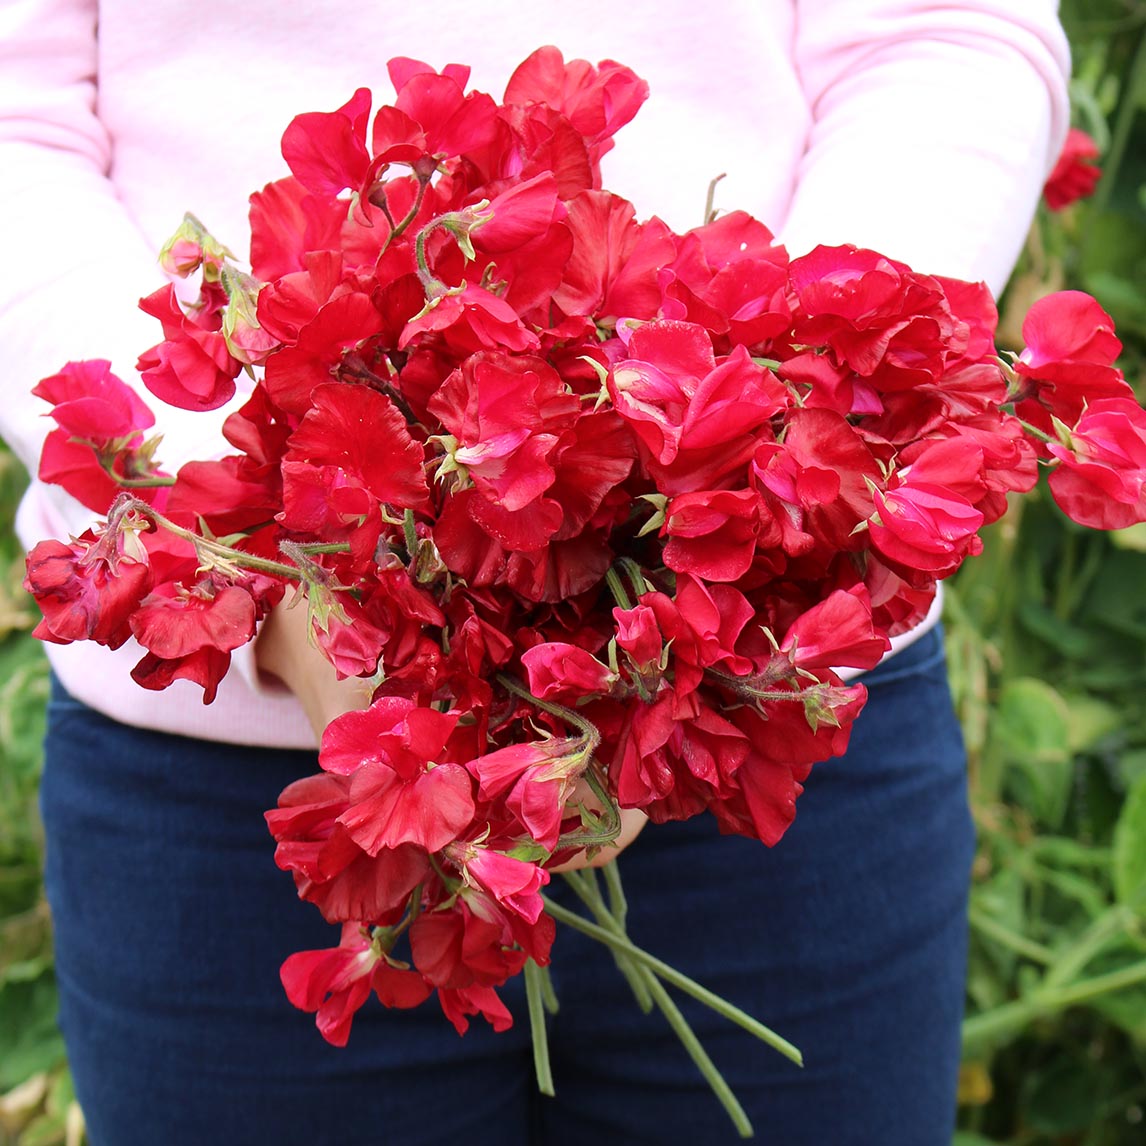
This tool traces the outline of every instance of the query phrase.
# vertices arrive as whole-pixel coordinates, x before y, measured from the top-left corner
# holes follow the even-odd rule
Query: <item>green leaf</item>
[[[1126,724],[1125,714],[1113,704],[1085,694],[1063,693],[1063,699],[1067,707],[1068,735],[1069,746],[1072,753],[1083,753],[1091,750],[1102,741],[1113,734],[1122,731]]]
[[[1116,895],[1119,901],[1146,913],[1146,774],[1136,780],[1130,790],[1115,827],[1113,841],[1113,878]]]
[[[62,1146],[65,1141],[65,1116],[47,1112],[37,1118],[21,1132],[20,1146]]]
[[[1117,548],[1137,552],[1146,553],[1146,523],[1138,523],[1126,528],[1112,531],[1109,535],[1111,541]]]
[[[1146,986],[1124,989],[1099,996],[1091,1001],[1091,1006],[1140,1045],[1146,1046]]]
[[[1006,683],[1001,692],[991,731],[993,744],[1019,781],[1017,786],[1024,801],[1041,821],[1054,828],[1061,826],[1070,797],[1074,772],[1070,742],[1069,711],[1061,695],[1046,682],[1033,678],[1020,678]]]
[[[1026,600],[1017,608],[1017,616],[1023,627],[1031,634],[1037,637],[1063,656],[1073,659],[1086,659],[1096,652],[1094,635],[1085,629],[1065,622],[1051,610],[1036,600]]]
[[[1117,777],[1126,788],[1130,787],[1140,778],[1146,775],[1146,748],[1140,748],[1121,753],[1117,760],[1116,771]]]
[[[65,1060],[64,1045],[56,1023],[57,997],[54,980],[49,976],[43,976],[31,982],[8,983],[0,992],[0,1093],[8,1090],[40,1071],[50,1070]]]

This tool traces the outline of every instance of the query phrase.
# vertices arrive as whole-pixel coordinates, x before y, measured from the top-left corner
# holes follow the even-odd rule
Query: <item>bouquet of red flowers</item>
[[[609,942],[643,1003],[657,1003],[689,1039],[661,979],[713,998],[627,941],[615,866],[607,866],[608,898],[591,871],[569,876],[596,924],[545,899],[551,866],[616,839],[620,809],[640,809],[655,823],[711,813],[723,831],[778,842],[812,764],[843,752],[866,693],[837,670],[869,668],[929,611],[937,582],[982,548],[978,533],[1049,464],[1052,494],[1076,521],[1106,529],[1146,519],[1146,418],[1114,363],[1121,346],[1097,302],[1074,292],[1046,298],[1030,311],[1023,354],[1003,360],[994,348],[995,306],[986,287],[923,274],[872,251],[836,246],[791,259],[762,223],[736,211],[680,235],[602,188],[598,161],[647,95],[645,84],[621,64],[569,62],[545,47],[517,68],[501,102],[466,88],[468,69],[390,61],[397,98],[370,118],[371,94],[361,89],[337,112],[298,115],[282,139],[291,174],[251,196],[251,265],[247,271],[190,215],[161,254],[166,269],[199,285],[190,303],[169,285],[140,303],[163,324],[163,340],[138,362],[146,388],[169,405],[207,411],[232,400],[241,374],[247,400],[224,423],[233,454],[161,471],[150,409],[100,361],[72,363],[37,386],[58,426],[46,440],[40,473],[107,518],[70,542],[44,541],[29,555],[27,585],[43,609],[40,638],[143,646],[133,677],[149,690],[189,678],[211,699],[232,658],[291,585],[334,672],[370,681],[371,706],[336,719],[322,736],[319,773],[289,786],[267,816],[279,865],[342,935],[337,946],[294,954],[281,970],[287,994],[334,1044],[346,1042],[354,1013],[373,992],[389,1007],[413,1007],[433,993],[460,1033],[477,1013],[501,1030],[512,1021],[495,988],[524,969],[543,1080],[545,975],[557,918]],[[718,1000],[729,1016],[795,1057],[794,1047]],[[718,1088],[723,1085],[694,1039],[689,1048]]]

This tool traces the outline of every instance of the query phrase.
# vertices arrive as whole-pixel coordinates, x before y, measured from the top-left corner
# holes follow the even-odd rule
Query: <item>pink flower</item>
[[[372,95],[368,89],[359,88],[347,103],[332,113],[313,112],[295,116],[282,137],[282,153],[296,179],[311,192],[328,197],[336,197],[345,189],[359,190],[371,162],[364,142]]]
[[[153,690],[165,689],[176,679],[189,679],[204,689],[203,703],[208,704],[213,700],[219,683],[229,668],[231,652],[252,639],[261,610],[249,589],[235,585],[221,585],[206,577],[189,590],[178,584],[164,584],[145,599],[131,617],[131,630],[136,639],[148,652],[132,671],[132,678],[143,687]],[[276,594],[281,595],[282,585],[275,585]]]
[[[387,397],[366,387],[332,383],[316,386],[310,394],[311,407],[287,442],[286,460],[314,467],[329,467],[353,488],[365,489],[376,502],[399,508],[424,508],[427,504],[427,487],[423,471],[423,447],[411,438],[405,418]]]
[[[585,141],[594,165],[613,146],[612,135],[632,119],[648,96],[648,85],[627,67],[610,60],[601,61],[596,67],[584,60],[577,59],[566,62],[558,48],[547,46],[537,50],[517,67],[510,79],[504,95],[505,104],[525,105],[542,103],[563,114]]]

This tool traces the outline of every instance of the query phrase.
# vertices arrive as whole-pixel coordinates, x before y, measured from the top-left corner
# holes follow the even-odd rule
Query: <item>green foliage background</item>
[[[970,751],[972,799],[981,836],[971,906],[972,944],[958,1146],[1134,1146],[1146,1140],[1146,650],[1146,525],[1107,538],[1074,527],[1036,490],[991,532],[986,551],[949,586],[947,620],[952,683]],[[36,612],[19,589],[23,560],[9,529],[0,530],[0,1146],[79,1146],[83,1131],[56,1027],[50,924],[41,888],[42,842],[35,805],[48,671],[41,649],[29,636]],[[1094,198],[1055,215],[1042,210],[1002,306],[1001,338],[1019,348],[1021,315],[1040,294],[1067,286],[1089,290],[1112,313],[1126,345],[1123,367],[1143,398],[1146,387],[1146,0],[1067,0],[1061,6],[1075,54],[1075,122],[1094,136],[1103,152],[1104,177]],[[0,449],[0,525],[10,525],[25,478],[17,463]]]
[[[1146,525],[1111,535],[1092,534],[1069,523],[1040,488],[994,528],[983,557],[968,564],[949,587],[947,616],[951,678],[969,749],[972,795],[980,836],[970,911],[972,942],[958,1146],[1130,1146],[1146,1141],[1146,704]],[[1073,100],[1076,125],[1090,132],[1102,150],[1103,178],[1093,199],[1056,214],[1042,208],[1003,303],[1001,331],[1017,350],[1022,313],[1044,292],[1065,287],[1088,290],[1111,312],[1126,346],[1121,365],[1142,399],[1146,394],[1146,8],[1141,0],[1070,0],[1062,9],[1074,52]]]

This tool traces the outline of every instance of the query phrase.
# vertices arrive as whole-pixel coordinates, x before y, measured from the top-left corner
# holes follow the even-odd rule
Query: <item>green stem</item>
[[[506,674],[498,674],[496,680],[509,692],[578,729],[585,743],[577,752],[589,762],[582,776],[599,802],[604,816],[604,825],[599,831],[587,832],[581,830],[559,837],[558,851],[568,847],[598,847],[613,843],[618,838],[621,828],[620,812],[615,802],[609,794],[593,757],[600,743],[600,733],[594,724],[567,707],[535,697],[525,686]]]
[[[1072,983],[1094,957],[1116,937],[1123,933],[1134,918],[1134,912],[1123,905],[1114,905],[1098,917],[1062,954],[1049,969],[1039,988],[1053,989]]]
[[[1035,438],[1045,443],[1052,443],[1061,444],[1057,438],[1047,433],[1022,419],[1015,417],[1016,420],[1027,435]]]
[[[600,743],[600,734],[596,726],[573,710],[561,705],[536,697],[523,685],[513,678],[505,674],[498,674],[496,680],[510,693],[532,704],[541,710],[548,713],[577,728],[586,739],[590,746],[590,755]]]
[[[551,976],[547,966],[536,965],[541,983],[543,1001],[547,1014],[556,1015],[560,1009],[558,998],[554,989]]]
[[[541,976],[541,970],[532,959],[527,959],[524,968],[524,974],[533,1048],[534,1065],[539,1089],[542,1094],[552,1097],[555,1093],[549,1057],[544,1000],[544,989]]]
[[[623,923],[608,909],[600,895],[592,868],[579,872],[563,872],[566,881],[597,919],[598,924],[627,939]],[[654,1004],[647,982],[647,977],[640,965],[621,952],[614,950],[613,955],[619,969],[629,984],[640,1010],[645,1014],[650,1013]],[[615,860],[605,865],[606,869],[615,867]]]
[[[650,972],[645,972],[648,988],[654,1001],[662,1013],[729,1116],[742,1139],[753,1137],[754,1129],[746,1113],[719,1069],[711,1059],[693,1030],[660,981]]]
[[[598,772],[595,762],[591,761],[582,776],[599,803],[603,813],[603,818],[598,817],[599,829],[592,832],[583,827],[559,837],[557,851],[574,847],[584,849],[604,847],[615,843],[621,832],[621,819],[619,809],[609,794]]]
[[[394,227],[391,219],[392,231],[387,241],[387,245],[402,234],[416,218],[423,202],[426,188],[430,180],[418,178],[419,185],[417,195],[413,204],[405,217]],[[385,214],[390,218],[387,204]]]
[[[703,987],[687,976],[623,938],[602,927],[593,924],[566,908],[543,896],[546,909],[555,919],[605,944],[615,950],[619,950],[641,963],[661,979],[701,1002],[779,1052],[797,1065],[803,1065],[802,1053],[797,1048],[762,1023],[726,1000]]]
[[[417,554],[417,539],[415,517],[412,509],[406,507],[403,518],[403,528],[405,544],[410,562],[413,562]]]
[[[1005,1004],[965,1020],[962,1030],[964,1050],[1007,1036],[1024,1028],[1034,1020],[1146,981],[1146,959],[1105,974],[1076,982],[1056,989],[1038,988],[1029,997]]]
[[[624,556],[619,558],[617,564],[622,568],[629,580],[638,598],[644,595],[650,590],[640,565],[631,557]]]
[[[627,902],[616,861],[612,861],[604,866],[601,870],[608,891],[610,913],[623,931],[626,927],[627,913]]]
[[[104,466],[104,470],[117,485],[125,489],[170,487],[175,485],[177,480],[175,477],[158,475],[147,478],[129,478],[121,476],[114,469]]]
[[[1019,1000],[1004,1004],[966,1019],[962,1025],[962,1041],[965,1054],[983,1044],[992,1043],[1025,1027],[1042,1013],[1040,1007],[1031,1000]]]
[[[202,536],[177,525],[140,499],[133,499],[130,508],[141,513],[158,526],[191,543],[198,552],[210,554],[235,565],[293,581],[302,580],[302,574],[298,568],[245,553]]]
[[[1064,622],[1070,617],[1070,603],[1078,560],[1079,535],[1069,531],[1063,539],[1060,559],[1057,564],[1053,611],[1057,620]]]
[[[655,1003],[731,1119],[741,1137],[752,1137],[754,1132],[751,1122],[719,1069],[711,1059],[685,1017],[652,971],[614,949],[614,956],[640,1003],[642,996],[648,1000],[647,1007],[642,1003],[641,1010],[647,1014]],[[593,871],[587,868],[584,872],[565,873],[566,880],[597,918],[601,926],[622,938],[626,938],[623,923],[608,907],[600,893]],[[607,874],[612,869],[609,897],[613,898],[614,884],[623,903],[624,897],[615,863],[609,863],[604,869]]]
[[[330,543],[300,543],[298,547],[299,551],[306,555],[345,553],[349,552],[351,548],[349,542],[332,542]]]
[[[620,577],[615,568],[611,567],[606,572],[606,582],[617,604],[621,609],[628,610],[633,608]]]
[[[1130,141],[1133,124],[1140,106],[1141,92],[1146,85],[1146,32],[1140,32],[1138,47],[1120,96],[1119,106],[1109,148],[1103,159],[1103,176],[1098,185],[1088,213],[1088,219],[1095,219],[1106,209],[1113,190]]]
[[[820,682],[806,688],[788,690],[768,688],[754,682],[762,678],[741,677],[708,667],[705,671],[708,676],[741,696],[764,702],[771,701],[797,701],[803,703],[808,699],[827,693],[839,687]]]
[[[433,274],[429,267],[425,249],[427,236],[442,225],[440,218],[433,220],[417,232],[415,239],[415,253],[417,268],[417,276],[423,287],[427,300],[427,306],[446,293],[449,288]]]
[[[1076,982],[1055,992],[1050,1001],[1055,1010],[1080,1004],[1109,993],[1124,989],[1142,982],[1146,981],[1146,960],[1107,973]]]
[[[969,911],[969,922],[974,929],[1003,946],[1038,963],[1049,966],[1054,960],[1054,956],[1050,949],[1038,943],[1012,931],[991,918],[979,909],[972,907]]]

